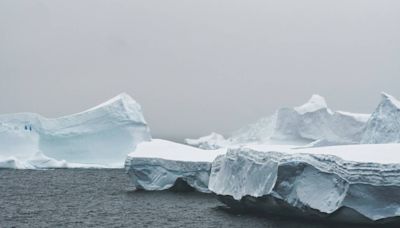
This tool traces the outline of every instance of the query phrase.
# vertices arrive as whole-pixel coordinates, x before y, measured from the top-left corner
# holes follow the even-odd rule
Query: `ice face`
[[[310,148],[298,148],[287,145],[249,145],[227,149],[209,150],[204,150],[164,140],[154,139],[149,142],[142,142],[136,148],[126,159],[125,168],[135,187],[139,189],[152,190],[163,190],[173,188],[183,181],[189,188],[202,192],[215,192],[222,201],[232,207],[255,210],[267,213],[280,213],[287,212],[291,215],[306,216],[323,219],[362,223],[375,223],[393,217],[400,216],[400,178],[400,158],[397,153],[400,149],[400,144],[351,145]]]
[[[250,207],[257,210],[268,208],[268,213],[276,213],[294,209],[296,213],[312,215],[322,218],[362,222],[370,222],[393,217],[400,216],[400,181],[398,177],[400,173],[400,162],[396,152],[400,149],[399,145],[383,145],[381,153],[388,151],[390,158],[382,159],[375,154],[379,146],[375,145],[368,150],[369,145],[335,147],[337,153],[331,148],[323,154],[324,148],[314,149],[305,149],[292,153],[257,151],[247,148],[230,149],[225,155],[218,156],[213,163],[209,183],[209,189],[216,194],[223,196],[222,201],[232,206],[245,208]],[[369,162],[364,162],[367,158],[359,158],[360,161],[352,161],[351,157],[355,158],[362,153],[375,153],[369,156]],[[348,148],[356,152],[356,155],[344,155]],[[347,157],[351,160],[346,160],[331,154]]]
[[[209,192],[208,187],[209,176],[211,169],[211,162],[219,155],[225,153],[225,149],[213,150],[204,150],[164,140],[154,139],[149,142],[143,142],[138,145],[135,151],[129,154],[125,163],[125,168],[135,187],[139,189],[152,190],[163,190],[175,187],[180,180],[195,190],[202,192]]]
[[[142,113],[140,105],[136,102],[127,94],[121,94],[102,104],[83,112],[71,115],[53,119],[46,118],[36,114],[30,113],[8,114],[0,116],[0,159],[5,161],[12,157],[20,163],[27,161],[35,154],[39,152],[52,159],[59,160],[64,160],[68,163],[80,163],[104,166],[117,167],[122,167],[127,153],[133,150],[137,143],[151,139],[150,132]],[[25,167],[30,167],[30,163]]]
[[[373,113],[367,124],[365,131],[362,138],[361,143],[400,143],[400,101],[391,96],[387,94],[383,93],[381,102]]]
[[[201,192],[209,193],[208,186],[210,170],[211,170],[211,162],[199,162],[181,161],[167,160],[159,158],[136,158],[128,157],[125,164],[125,168],[136,189],[155,190],[163,190],[173,188],[181,181],[191,187],[182,190],[187,190],[194,189]]]

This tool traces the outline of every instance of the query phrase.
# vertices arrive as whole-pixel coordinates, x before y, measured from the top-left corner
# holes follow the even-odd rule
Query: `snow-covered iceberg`
[[[77,167],[80,163],[84,167],[122,167],[126,156],[139,142],[146,141],[151,139],[150,131],[144,118],[139,104],[128,95],[123,93],[100,105],[80,113],[53,119],[32,113],[21,113],[0,115],[0,167],[13,168],[45,168],[46,164],[50,167]]]
[[[125,164],[125,168],[134,185],[137,189],[154,190],[163,190],[173,188],[173,187],[182,189],[180,190],[194,189],[201,192],[209,192],[208,187],[209,176],[211,169],[211,163],[217,156],[225,153],[226,149],[212,150],[204,150],[181,144],[159,139],[153,139],[152,141],[140,143],[133,152],[128,155]]]
[[[362,139],[361,143],[399,143],[400,141],[400,101],[392,96],[382,92],[382,99],[369,120],[365,129]]]
[[[198,140],[185,140],[190,145],[205,148],[214,148],[225,147],[228,145],[263,144],[278,144],[305,145],[309,144],[314,147],[321,146],[347,144],[356,144],[360,142],[366,124],[370,115],[366,114],[360,114],[338,111],[333,111],[329,109],[324,98],[318,95],[313,95],[308,102],[301,106],[293,108],[282,108],[278,110],[271,116],[261,119],[255,123],[238,130],[235,132],[225,141],[222,136],[215,140],[216,137],[203,137]]]
[[[381,144],[377,145],[355,145],[300,149],[296,150],[270,151],[263,149],[263,146],[255,146],[248,148],[229,149],[226,154],[218,156],[213,163],[209,183],[209,189],[218,195],[220,200],[233,208],[258,211],[259,213],[288,215],[359,223],[388,222],[399,222],[400,214],[400,144]]]

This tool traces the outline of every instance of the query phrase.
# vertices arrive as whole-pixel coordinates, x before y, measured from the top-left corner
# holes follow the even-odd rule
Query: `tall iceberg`
[[[74,163],[91,164],[115,167],[122,167],[127,153],[132,151],[139,142],[151,140],[150,131],[144,118],[142,112],[140,105],[127,94],[123,93],[108,101],[95,107],[80,113],[56,118],[46,118],[40,115],[32,113],[26,113],[8,114],[0,115],[0,160],[7,161],[14,161],[17,168],[31,167],[31,159],[35,155],[41,154],[46,157],[57,160],[62,160],[68,163]]]
[[[381,101],[373,113],[367,124],[362,138],[361,143],[373,144],[374,143],[400,143],[400,101],[388,94],[382,92],[382,99]]]

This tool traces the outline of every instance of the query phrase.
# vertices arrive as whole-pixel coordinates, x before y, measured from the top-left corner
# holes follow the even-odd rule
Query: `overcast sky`
[[[21,112],[25,111],[38,112],[50,118],[81,111],[104,101],[122,92],[127,92],[142,105],[154,137],[176,138],[195,137],[215,131],[226,134],[237,128],[270,114],[279,107],[301,105],[314,93],[323,94],[331,108],[357,112],[371,112],[380,100],[380,92],[385,91],[400,98],[400,0],[375,1],[363,0],[300,1],[270,0],[126,0],[0,0],[0,113]]]

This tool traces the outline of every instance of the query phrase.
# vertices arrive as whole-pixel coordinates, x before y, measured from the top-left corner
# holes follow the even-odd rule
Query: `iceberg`
[[[400,144],[372,144],[370,145],[354,145],[299,149],[275,150],[268,150],[259,145],[247,147],[229,149],[226,154],[218,156],[213,163],[209,181],[209,189],[216,194],[222,202],[233,208],[267,214],[276,214],[355,223],[385,223],[400,222],[400,157],[398,153],[400,149]]]
[[[174,189],[183,191],[196,189],[197,191],[209,193],[208,185],[211,168],[211,164],[217,156],[225,153],[226,149],[212,150],[204,150],[181,144],[159,139],[153,139],[152,141],[140,143],[133,152],[128,155],[125,164],[125,169],[136,189],[153,190],[157,190]]]
[[[388,94],[382,92],[382,99],[381,101],[373,113],[367,124],[362,138],[361,143],[369,144],[384,143],[400,143],[400,101]]]
[[[270,117],[264,118],[257,122],[234,133],[229,140],[236,144],[258,143],[261,144],[293,144],[304,145],[318,140],[337,144],[357,144],[360,140],[367,121],[370,115],[364,114],[358,114],[339,111],[333,111],[329,109],[324,98],[318,95],[313,95],[308,102],[301,106],[293,108],[282,108],[277,111]]]
[[[317,95],[313,95],[308,102],[300,106],[292,108],[282,108],[278,110],[271,116],[263,118],[255,123],[235,131],[228,139],[224,140],[222,136],[217,138],[215,134],[195,140],[186,140],[186,143],[190,145],[200,147],[205,149],[210,148],[226,147],[230,145],[263,144],[286,144],[312,147],[345,144],[358,144],[362,137],[366,125],[370,115],[345,112],[341,111],[333,111],[329,109],[325,100],[322,96]]]
[[[150,131],[144,118],[140,105],[127,94],[123,93],[106,102],[83,112],[57,118],[46,118],[38,114],[28,113],[4,114],[0,116],[0,167],[11,168],[78,167],[94,167],[123,167],[126,156],[139,142],[151,140]]]

